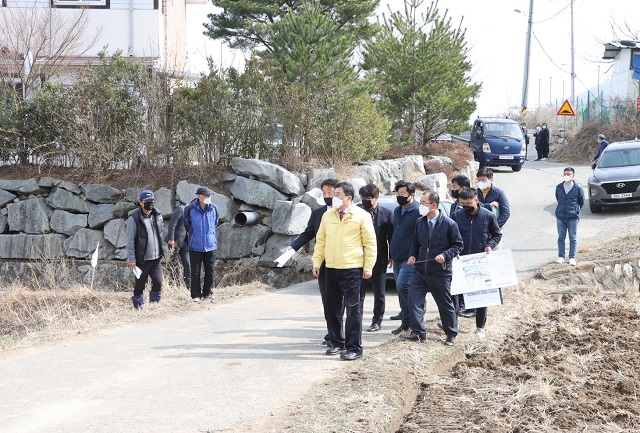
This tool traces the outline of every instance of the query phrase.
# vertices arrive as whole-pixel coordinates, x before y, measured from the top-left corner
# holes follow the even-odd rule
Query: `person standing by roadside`
[[[390,263],[393,267],[396,289],[401,310],[398,316],[392,316],[391,320],[401,319],[402,321],[399,327],[391,332],[396,336],[410,328],[408,302],[409,282],[414,271],[414,267],[407,264],[410,253],[410,248],[417,220],[420,216],[418,203],[415,199],[415,187],[413,183],[400,180],[395,185],[394,189],[398,205],[395,209],[393,218],[394,232],[390,245]]]
[[[529,137],[525,121],[521,124],[521,128],[525,145],[525,160],[528,160],[528,145],[530,140]]]
[[[380,330],[385,310],[385,305],[386,273],[389,261],[389,244],[392,238],[393,232],[393,214],[391,210],[377,205],[380,191],[374,184],[367,184],[359,189],[359,193],[362,199],[362,206],[371,216],[375,231],[377,242],[377,258],[372,273],[372,278],[361,280],[360,298],[361,308],[364,308],[365,295],[368,286],[372,286],[374,298],[374,305],[372,322],[366,332],[375,332]]]
[[[187,289],[190,290],[191,274],[189,255],[188,242],[186,234],[186,228],[184,224],[184,206],[177,205],[174,211],[169,222],[165,240],[170,249],[170,262],[172,266],[174,276],[177,280],[177,275],[178,257],[183,267],[183,280]]]
[[[313,257],[313,275],[318,279],[322,264],[326,263],[327,283],[327,300],[329,313],[329,328],[332,346],[326,351],[327,356],[339,354],[342,360],[354,360],[363,357],[362,338],[362,311],[360,307],[360,280],[370,278],[376,261],[377,252],[375,232],[370,214],[354,205],[353,200],[355,192],[352,185],[345,182],[336,184],[332,209],[324,214],[317,234]],[[342,319],[343,309],[346,309],[346,323],[343,338],[342,333]]]
[[[556,208],[555,215],[557,220],[558,242],[558,254],[557,263],[564,263],[565,257],[565,240],[568,233],[570,243],[569,254],[569,265],[576,266],[577,240],[577,231],[580,213],[585,201],[584,192],[582,187],[574,181],[575,171],[572,167],[566,167],[563,172],[563,181],[556,186],[555,195],[558,204]]]
[[[426,293],[430,291],[438,308],[442,323],[442,327],[446,334],[445,346],[451,347],[455,345],[455,341],[458,331],[458,321],[450,292],[452,276],[452,260],[463,250],[463,242],[456,223],[439,211],[439,196],[437,192],[425,192],[420,200],[420,217],[417,221],[407,263],[415,269],[410,281],[408,301],[411,333],[399,335],[401,339],[424,343],[426,339],[426,332],[424,320],[426,305]]]
[[[140,270],[140,274],[135,282],[133,295],[131,299],[134,309],[141,309],[144,304],[144,297],[143,293],[148,279],[151,279],[152,285],[149,299],[150,303],[160,302],[163,278],[161,260],[163,256],[162,242],[163,226],[163,217],[154,207],[155,201],[153,190],[143,190],[139,196],[139,208],[134,210],[128,218],[126,228],[126,238],[128,266],[133,272],[137,266]]]
[[[595,170],[595,167],[599,158],[601,157],[602,153],[606,148],[609,144],[606,140],[604,134],[600,133],[601,134],[598,134],[597,138],[599,145],[597,153],[594,156],[592,160],[591,168]]]
[[[306,229],[294,240],[290,246],[284,248],[282,252],[292,249],[297,251],[305,245],[315,238],[320,226],[322,218],[326,211],[332,207],[334,193],[334,189],[338,182],[335,178],[324,179],[320,186],[322,193],[323,200],[325,204],[313,210],[309,219]],[[322,343],[330,347],[331,343],[328,324],[329,320],[328,318],[330,313],[327,309],[326,292],[326,279],[325,264],[323,263],[320,267],[318,279],[319,288],[325,320],[327,323],[327,332]],[[340,317],[344,316],[341,313]]]
[[[546,123],[541,124],[541,130],[539,133],[539,144],[538,144],[540,151],[539,150],[541,156],[539,160],[545,160],[548,158],[550,139],[550,134],[548,129]]]
[[[454,201],[450,208],[449,215],[453,215],[454,211],[459,208],[459,192],[465,188],[471,187],[470,179],[463,175],[457,175],[451,179],[451,188],[450,192],[452,197]]]
[[[542,157],[541,149],[540,145],[541,137],[541,131],[542,129],[540,124],[537,124],[535,129],[537,130],[533,133],[534,139],[534,143],[537,155],[537,157],[534,161],[540,161]]]
[[[207,187],[199,187],[196,192],[197,197],[184,209],[184,224],[187,230],[191,271],[191,296],[194,301],[202,299],[213,300],[212,290],[214,283],[215,266],[217,245],[216,226],[219,221],[219,214],[217,206],[212,203],[211,196],[213,192]],[[204,267],[204,280],[201,285],[201,273]]]
[[[478,191],[472,188],[466,188],[460,192],[460,203],[461,207],[452,215],[452,219],[457,223],[463,242],[464,246],[460,255],[466,255],[480,253],[484,252],[488,254],[499,244],[502,234],[494,213],[481,206],[478,199]],[[484,337],[487,318],[487,307],[475,308],[476,314],[476,335],[480,337]]]

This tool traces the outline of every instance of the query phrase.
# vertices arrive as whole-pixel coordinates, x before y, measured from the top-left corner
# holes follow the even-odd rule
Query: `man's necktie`
[[[343,211],[339,211],[339,216],[341,221],[342,220],[345,214],[345,212]]]

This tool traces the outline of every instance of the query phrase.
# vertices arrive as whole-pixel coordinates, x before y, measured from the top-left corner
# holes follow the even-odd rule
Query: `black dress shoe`
[[[400,313],[396,315],[390,317],[390,320],[402,320],[402,314]]]
[[[381,330],[381,325],[376,323],[373,323],[367,330],[367,332],[375,332]]]
[[[459,316],[466,318],[472,318],[476,316],[476,310],[474,309],[470,309],[468,310],[463,310],[459,312]]]
[[[400,338],[404,340],[411,341],[416,341],[421,343],[425,343],[426,341],[426,336],[420,336],[420,334],[415,331],[410,331],[412,332],[408,334],[404,334],[400,335]]]
[[[340,359],[344,360],[348,360],[350,361],[362,358],[363,355],[360,353],[350,351],[346,351],[342,353],[341,352]]]
[[[410,328],[401,325],[401,326],[396,329],[391,331],[392,334],[394,335],[398,335],[400,334],[404,331],[408,330]]]
[[[325,353],[325,354],[330,356],[339,354],[345,349],[343,349],[338,346],[332,346],[327,349]]]
[[[444,343],[445,346],[450,347],[454,347],[455,345],[455,341],[456,337],[450,334],[448,334],[446,339]]]
[[[328,346],[331,346],[332,345],[331,340],[329,340],[325,338],[324,340],[323,338],[322,345]]]

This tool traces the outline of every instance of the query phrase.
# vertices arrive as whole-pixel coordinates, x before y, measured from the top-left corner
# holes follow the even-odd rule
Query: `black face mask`
[[[461,206],[464,211],[469,215],[470,215],[475,211],[476,207],[477,206],[470,206],[464,205],[462,206]]]
[[[143,202],[143,208],[146,210],[150,211],[154,209],[154,203],[153,201]]]
[[[451,194],[452,198],[457,199],[459,198],[459,190],[451,190]]]
[[[362,204],[365,210],[369,210],[371,209],[373,205],[372,206],[372,201],[367,199],[362,199]]]
[[[399,196],[397,196],[396,199],[397,199],[397,203],[401,206],[403,206],[407,204],[409,200],[409,197]]]
[[[332,202],[333,198],[324,198],[324,201],[327,206],[332,207]]]

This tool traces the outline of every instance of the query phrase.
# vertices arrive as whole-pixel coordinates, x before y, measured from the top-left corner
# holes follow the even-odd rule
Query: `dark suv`
[[[597,162],[593,173],[588,180],[589,192],[589,205],[592,213],[602,212],[603,207],[610,206],[633,205],[640,204],[640,140],[617,142],[609,144]]]

